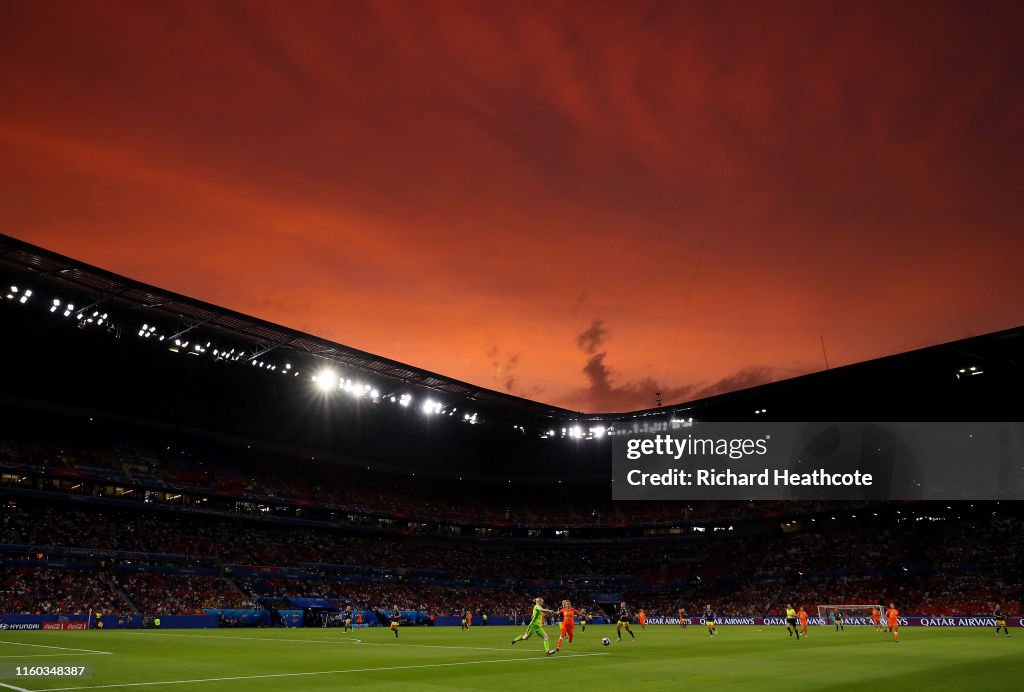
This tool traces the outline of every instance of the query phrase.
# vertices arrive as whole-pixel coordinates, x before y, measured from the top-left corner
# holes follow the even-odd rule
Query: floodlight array
[[[150,321],[136,322],[128,317],[123,319],[100,308],[100,300],[81,308],[60,296],[52,296],[44,303],[49,312],[73,322],[80,328],[99,327],[116,334],[135,332],[137,338],[159,344],[170,353],[199,358],[211,358],[216,362],[235,363],[248,361],[253,370],[299,378],[301,370],[290,363],[266,357],[267,350],[253,350],[216,342],[200,334],[196,325],[179,325],[173,330]],[[378,404],[392,404],[405,409],[412,407],[425,417],[446,417],[470,425],[477,425],[484,422],[478,412],[461,409],[456,405],[430,397],[419,400],[409,391],[391,391],[377,383],[353,379],[325,367],[309,378],[314,387],[324,395],[344,394],[355,400],[363,400]],[[656,424],[647,422],[618,431],[604,422],[591,420],[585,425],[579,421],[566,422],[564,427],[534,432],[543,439],[566,438],[573,440],[601,439],[609,435],[646,431]],[[32,303],[35,296],[33,289],[12,283],[3,294],[5,300],[24,305]],[[525,435],[527,431],[526,426],[514,424],[512,428]]]

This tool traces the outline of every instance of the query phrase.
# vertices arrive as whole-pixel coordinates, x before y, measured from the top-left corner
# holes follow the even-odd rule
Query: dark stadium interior
[[[688,417],[700,420],[750,420],[755,409],[771,420],[1022,420],[1024,327],[670,407],[620,414],[577,413],[481,389],[291,332],[291,346],[224,326],[231,312],[141,285],[3,236],[0,252],[0,341],[4,378],[0,401],[0,496],[3,500],[1,612],[195,613],[207,608],[252,608],[270,597],[315,597],[375,610],[397,602],[426,613],[450,615],[467,609],[495,614],[517,613],[537,590],[563,593],[599,612],[594,594],[620,594],[652,613],[669,614],[713,601],[722,613],[776,612],[792,597],[808,603],[900,599],[904,613],[943,614],[987,613],[995,602],[1020,613],[1024,509],[1012,502],[612,502],[609,440],[566,437],[564,429],[600,422],[612,426]],[[379,386],[379,396],[325,396],[311,386],[311,375],[329,365]],[[247,352],[247,359],[219,358],[145,337],[143,324],[200,344],[216,342]],[[428,416],[387,401],[406,392],[445,401],[444,412]],[[131,296],[162,296],[192,310],[175,318],[166,303]],[[260,359],[277,364],[275,371],[249,362]],[[69,302],[84,319],[62,313]]]

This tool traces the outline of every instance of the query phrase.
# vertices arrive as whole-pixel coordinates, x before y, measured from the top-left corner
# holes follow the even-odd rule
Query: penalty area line
[[[322,671],[266,674],[224,677],[109,684],[68,687],[42,688],[35,690],[22,690],[22,692],[64,692],[72,690],[104,689],[170,685],[195,684],[251,680],[336,675],[354,673],[364,673],[462,666],[517,662],[515,663],[546,660],[550,657],[539,656],[535,658],[498,659],[478,661],[472,661],[364,668],[341,669]],[[609,653],[593,653],[568,654],[557,657],[562,659],[598,656],[607,656]]]

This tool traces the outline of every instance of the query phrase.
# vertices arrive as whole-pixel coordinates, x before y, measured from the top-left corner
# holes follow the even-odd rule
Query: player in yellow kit
[[[792,606],[792,604],[787,604],[786,609],[786,619],[787,629],[790,638],[795,635],[797,640],[801,639],[797,621],[797,612]]]

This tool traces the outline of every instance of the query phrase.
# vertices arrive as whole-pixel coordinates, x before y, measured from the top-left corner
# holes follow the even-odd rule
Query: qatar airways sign
[[[950,627],[996,627],[996,619],[990,616],[953,616],[949,617],[933,616],[907,616],[898,618],[899,626]],[[715,618],[714,622],[716,626],[738,625],[743,626],[787,626],[786,618],[777,616],[757,617],[736,617]],[[682,620],[677,617],[648,617],[645,623],[653,625],[680,625],[684,622],[689,625],[706,625],[706,619],[693,617]],[[873,626],[874,622],[868,617],[846,617],[843,621],[843,626]],[[807,619],[810,626],[831,626],[831,623],[815,616]],[[1022,617],[1008,617],[1005,624],[1010,627],[1021,627]],[[883,617],[880,625],[887,627],[886,621]]]

